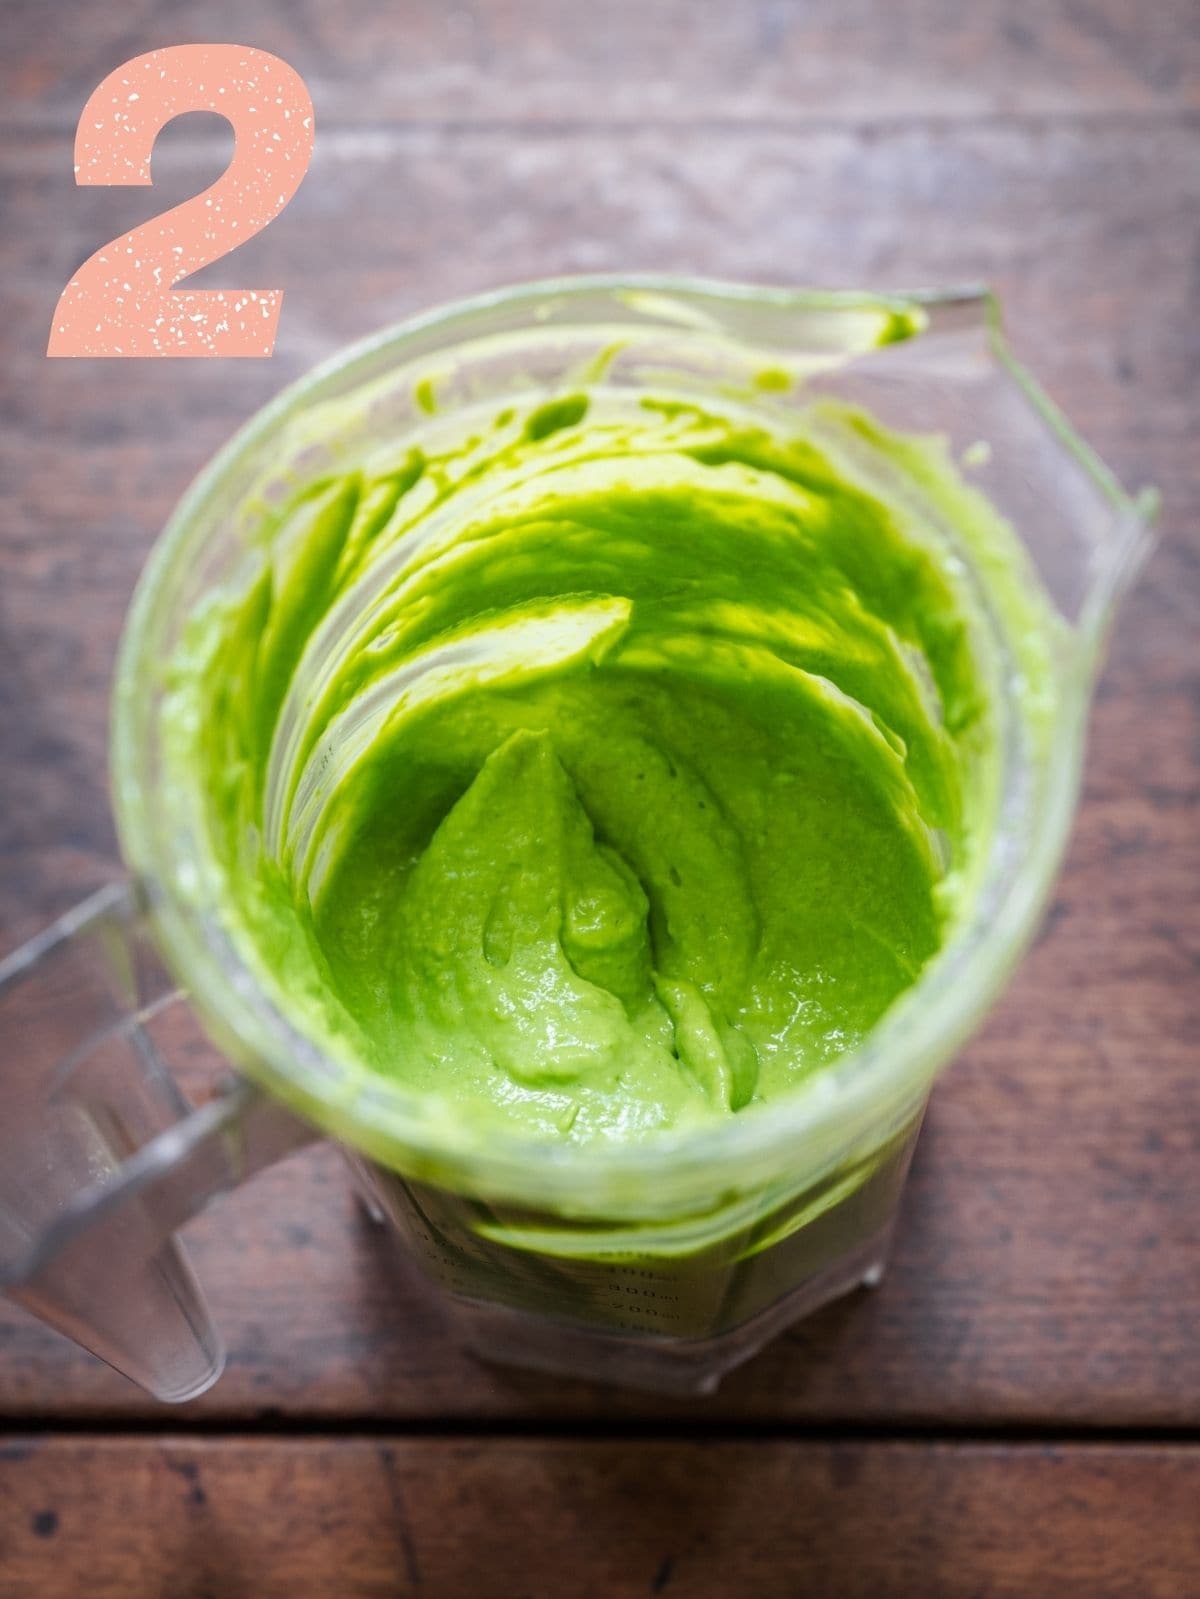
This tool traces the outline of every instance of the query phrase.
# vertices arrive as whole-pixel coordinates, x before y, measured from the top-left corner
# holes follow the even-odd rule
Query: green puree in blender
[[[958,477],[940,444],[890,435],[862,416],[827,401],[769,423],[751,407],[701,408],[675,398],[632,400],[595,390],[429,431],[418,446],[330,453],[314,481],[297,481],[265,518],[240,578],[201,606],[169,671],[168,759],[175,787],[203,841],[203,885],[243,954],[295,1025],[345,1061],[439,1099],[456,1118],[560,1142],[631,1141],[766,1109],[861,1041],[942,947],[974,892],[996,810],[1001,674],[1017,674],[1027,707],[1047,692],[1041,614],[1009,531]],[[970,572],[990,572],[986,607]],[[1006,665],[999,636],[1021,640]]]

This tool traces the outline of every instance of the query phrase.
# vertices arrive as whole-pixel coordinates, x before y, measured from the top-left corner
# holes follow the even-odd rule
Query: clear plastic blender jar
[[[221,1373],[222,1349],[177,1231],[214,1196],[310,1140],[327,1135],[346,1146],[377,1218],[389,1222],[443,1293],[468,1344],[490,1358],[665,1390],[704,1391],[787,1323],[880,1273],[927,1098],[936,1075],[983,1016],[1030,936],[1065,843],[1076,795],[1088,706],[1108,624],[1148,545],[1153,495],[1128,498],[1007,353],[993,299],[975,290],[884,298],[651,278],[537,282],[437,311],[354,347],[289,389],[248,424],[197,478],[159,539],[129,612],[113,695],[112,789],[128,879],[105,890],[0,964],[0,1288],[166,1401],[198,1395]],[[593,374],[615,395],[672,390],[699,397],[754,393],[763,369],[783,376],[758,397],[773,428],[817,394],[848,401],[897,431],[940,434],[1019,537],[1056,616],[1058,697],[1048,738],[1005,740],[997,826],[970,917],[866,1040],[766,1114],[631,1148],[571,1148],[457,1131],[401,1082],[353,1074],[309,1039],[255,978],[204,892],[197,839],[164,795],[161,673],[195,608],[234,573],[284,485],[373,440],[404,446],[430,424],[421,393],[436,378],[439,428],[476,408],[551,396]],[[171,1075],[171,1042],[188,1007],[232,1067],[223,1091],[199,1108],[187,1104]]]

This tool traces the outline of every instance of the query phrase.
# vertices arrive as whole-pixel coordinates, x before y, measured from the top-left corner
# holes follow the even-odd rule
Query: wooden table
[[[0,1307],[0,1596],[9,1596],[544,1595],[1167,1595],[1200,1594],[1200,514],[1196,427],[1200,374],[1200,13],[1190,0],[488,0],[266,4],[9,0],[0,16],[0,552],[0,946],[10,947],[119,871],[105,788],[106,701],[119,626],[137,572],[174,499],[217,444],[281,385],[342,342],[443,299],[537,274],[618,268],[681,269],[725,277],[893,287],[987,278],[1003,292],[1015,345],[1125,482],[1163,490],[1162,545],[1121,618],[1097,702],[1080,819],[1047,926],[1004,1001],[935,1094],[888,1280],[794,1329],[704,1403],[670,1402],[485,1369],[449,1344],[438,1307],[362,1221],[335,1153],[320,1147],[274,1169],[190,1228],[195,1258],[231,1350],[226,1378],[200,1402],[169,1412],[13,1307]],[[48,362],[43,355],[52,304],[71,271],[100,242],[212,180],[228,158],[229,130],[203,115],[169,126],[155,154],[155,192],[74,189],[70,141],[83,99],[111,67],[151,46],[200,40],[249,42],[280,53],[306,77],[318,111],[316,159],[285,216],[206,280],[287,285],[276,357],[262,362]]]

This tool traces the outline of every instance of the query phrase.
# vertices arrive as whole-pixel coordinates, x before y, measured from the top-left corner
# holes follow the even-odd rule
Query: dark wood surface
[[[50,1599],[147,1591],[177,1599],[293,1599],[297,1593],[378,1596],[425,1592],[441,1599],[619,1599],[666,1594],[672,1599],[919,1596],[932,1599],[1053,1593],[1060,1599],[1094,1599],[1098,1593],[1141,1599],[1179,1599],[1192,1593],[1200,1552],[1200,1458],[1192,1448],[1100,1445],[1074,1448],[776,1440],[617,1441],[414,1439],[399,1435],[302,1440],[199,1439],[184,1434],[145,1439],[17,1439],[0,1446],[0,1495],[6,1508],[4,1567],[14,1589]]]
[[[750,279],[898,287],[985,277],[1004,294],[1013,342],[1124,481],[1163,490],[1162,543],[1117,625],[1095,712],[1079,823],[1045,930],[1007,995],[936,1092],[887,1281],[798,1327],[701,1405],[656,1400],[484,1369],[451,1346],[435,1303],[360,1218],[335,1152],[317,1148],[268,1173],[195,1224],[188,1239],[231,1350],[224,1381],[197,1404],[169,1414],[13,1307],[1,1304],[0,1594],[439,1593],[1192,1593],[1200,1590],[1200,1149],[1200,20],[1194,0],[743,0],[476,0],[471,4],[180,3],[46,6],[9,1],[0,22],[0,950],[120,872],[105,791],[106,702],[118,630],[137,571],[174,500],[214,448],[283,383],[346,340],[447,297],[555,271],[657,267]],[[130,54],[208,38],[276,49],[306,77],[318,112],[316,157],[303,187],[278,223],[196,282],[286,286],[277,353],[270,362],[46,362],[50,309],[73,268],[102,241],[213,179],[231,144],[217,120],[194,116],[166,130],[155,155],[155,191],[76,191],[70,166],[74,120],[90,88]]]

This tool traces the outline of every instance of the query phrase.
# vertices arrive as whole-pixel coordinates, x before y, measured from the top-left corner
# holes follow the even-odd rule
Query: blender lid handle
[[[153,950],[139,891],[128,881],[103,888],[0,963],[0,1289],[165,1402],[191,1399],[212,1385],[225,1364],[221,1340],[176,1230],[214,1197],[319,1135],[248,1083],[230,1073],[211,1100],[194,1109],[159,1055],[150,1027],[187,1003]]]

